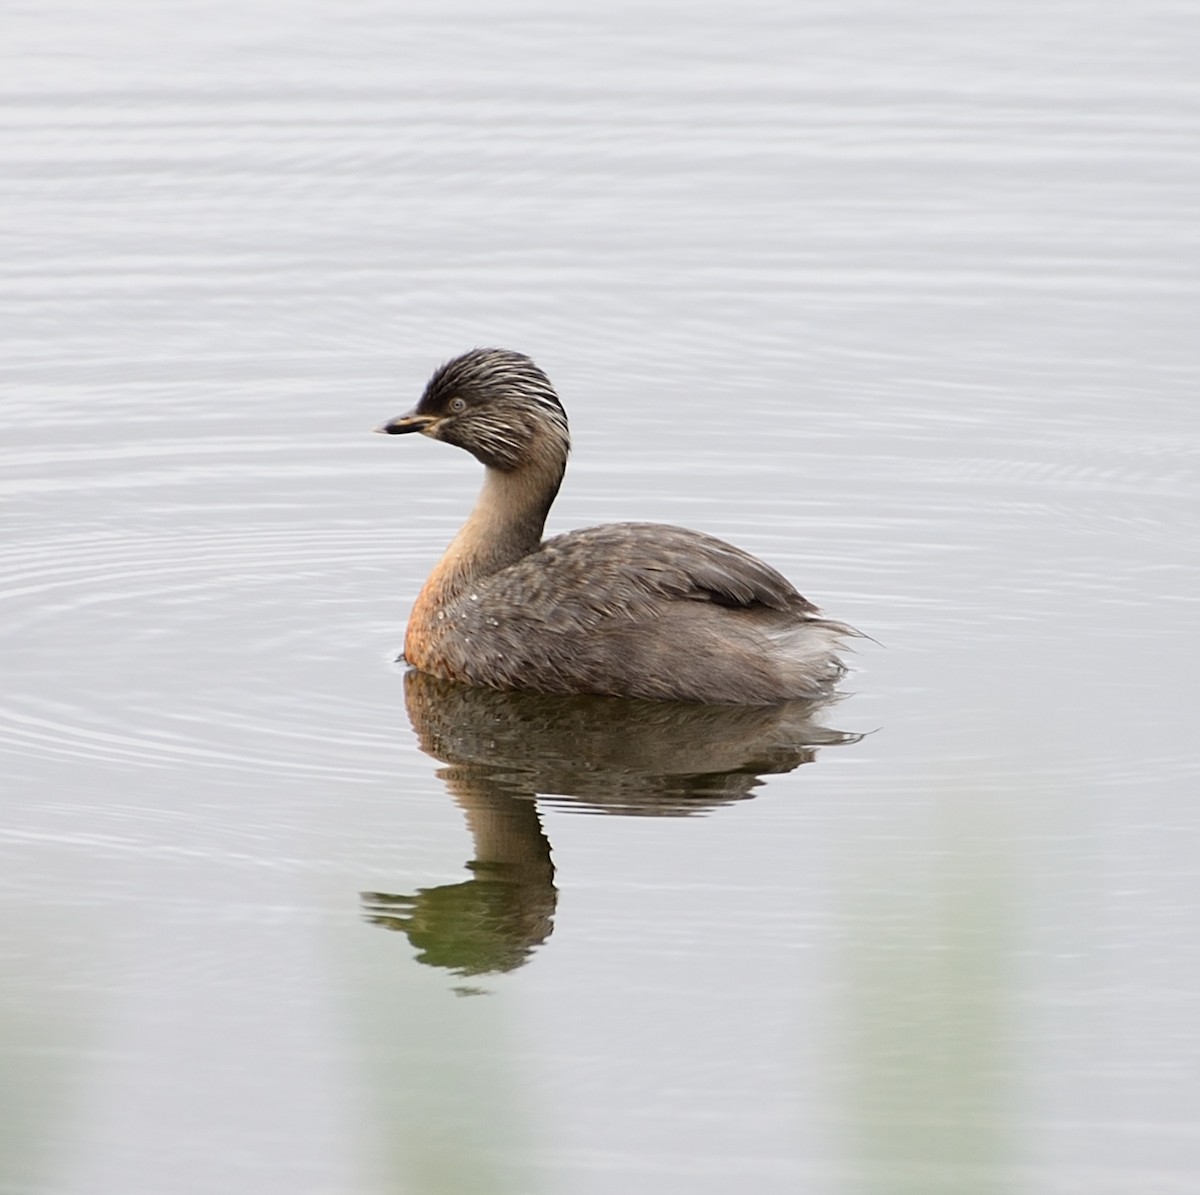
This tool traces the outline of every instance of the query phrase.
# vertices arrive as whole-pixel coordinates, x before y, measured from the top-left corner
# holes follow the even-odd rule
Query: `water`
[[[0,229],[3,810],[0,1191],[199,1191],[1192,1192],[1199,1174],[1194,711],[1197,476],[1196,20],[1184,4],[1008,6],[989,15],[938,5],[619,6],[584,13],[534,2],[504,15],[469,5],[116,5],[35,5],[5,14],[3,218]],[[488,342],[531,352],[560,387],[577,445],[553,530],[626,517],[676,522],[726,536],[783,568],[813,600],[869,632],[845,700],[811,724],[754,723],[415,691],[393,664],[409,600],[472,500],[478,467],[442,445],[367,434],[409,404],[439,359]]]

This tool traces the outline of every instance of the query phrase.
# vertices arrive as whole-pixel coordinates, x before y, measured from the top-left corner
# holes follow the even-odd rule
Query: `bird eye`
[[[454,397],[449,401],[448,406],[449,411],[453,413],[461,413],[466,409],[467,405],[465,399],[458,397]]]

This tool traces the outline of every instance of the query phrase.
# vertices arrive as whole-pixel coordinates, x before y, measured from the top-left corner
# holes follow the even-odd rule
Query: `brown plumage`
[[[857,634],[845,624],[827,619],[775,569],[715,537],[667,525],[630,523],[604,525],[541,540],[545,520],[561,483],[570,446],[567,418],[546,375],[527,357],[504,349],[476,349],[437,369],[415,410],[376,429],[391,434],[418,432],[466,449],[486,466],[485,483],[476,506],[425,584],[412,610],[404,645],[407,663],[434,675],[474,685],[557,694],[587,693],[718,704],[771,704],[789,699],[826,696],[845,670],[836,652],[841,637]]]

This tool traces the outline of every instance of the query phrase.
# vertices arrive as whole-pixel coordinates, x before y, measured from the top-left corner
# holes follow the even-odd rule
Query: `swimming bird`
[[[478,502],[420,591],[408,621],[403,658],[413,667],[439,677],[476,686],[554,694],[594,694],[725,705],[767,705],[793,699],[828,697],[846,668],[836,653],[843,639],[859,632],[823,615],[774,568],[724,541],[699,532],[662,524],[631,522],[608,524],[542,539],[546,518],[561,486],[571,444],[566,413],[547,375],[527,356],[509,350],[479,347],[447,362],[433,373],[415,409],[374,429],[385,434],[419,433],[466,450],[485,466],[485,478]]]

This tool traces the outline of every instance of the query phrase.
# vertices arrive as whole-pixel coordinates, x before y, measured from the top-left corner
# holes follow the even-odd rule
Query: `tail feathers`
[[[776,665],[788,697],[815,697],[825,695],[845,674],[848,669],[838,653],[847,649],[846,639],[865,636],[847,624],[825,618],[813,618],[792,626],[768,632]]]

